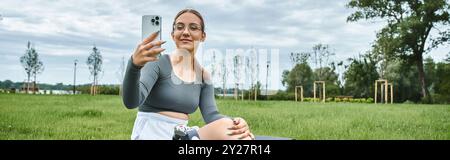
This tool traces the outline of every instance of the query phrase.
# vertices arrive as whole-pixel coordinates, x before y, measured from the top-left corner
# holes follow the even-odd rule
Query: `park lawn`
[[[239,116],[245,118],[251,127],[252,132],[256,135],[261,135],[283,137],[288,137],[300,140],[309,139],[446,139],[450,139],[450,105],[442,105],[404,104],[383,105],[347,103],[304,103],[289,101],[246,101],[224,100],[216,99],[220,113],[230,116]],[[119,96],[100,95],[96,96],[84,95],[36,95],[14,94],[0,94],[0,139],[129,139],[137,110],[129,110],[124,107]],[[205,125],[198,109],[191,117],[189,125]]]

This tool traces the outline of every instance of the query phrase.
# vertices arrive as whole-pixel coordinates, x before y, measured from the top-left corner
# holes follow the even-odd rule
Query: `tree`
[[[282,84],[283,86],[287,86],[287,81],[290,71],[288,70],[284,70],[282,73]]]
[[[409,101],[418,102],[421,100],[419,85],[419,81],[416,77],[418,76],[418,71],[416,67],[408,61],[405,61],[399,58],[395,58],[393,59],[389,59],[386,67],[386,71],[384,77],[389,80],[389,82],[393,84],[394,96],[394,102],[403,102],[409,100]]]
[[[428,52],[449,40],[450,36],[450,29],[446,31],[441,31],[435,27],[442,25],[447,25],[450,23],[449,12],[450,6],[448,0],[380,0],[376,1],[370,0],[351,0],[346,6],[350,8],[356,8],[357,10],[347,18],[347,21],[358,21],[362,19],[375,19],[379,18],[387,21],[387,25],[378,33],[377,38],[378,40],[382,39],[389,40],[390,43],[384,43],[384,45],[388,44],[390,49],[386,54],[393,57],[398,57],[402,59],[414,62],[418,70],[418,77],[420,82],[421,94],[422,98],[431,99],[427,86],[423,64],[423,54]],[[435,37],[430,37],[430,33],[434,28],[439,32],[439,36]],[[380,42],[378,45],[383,45]]]
[[[244,56],[245,65],[244,69],[245,83],[246,84],[248,85],[250,82],[250,87],[249,85],[248,92],[252,93],[251,88],[252,86],[251,85],[253,85],[253,81],[252,83],[253,78],[251,74],[253,72],[252,70],[252,66],[251,62],[252,64],[251,57],[250,59],[251,53],[250,55]],[[251,97],[251,94],[249,94],[249,101]],[[244,95],[245,94],[241,95],[244,96]]]
[[[239,85],[241,78],[241,73],[242,61],[241,56],[237,55],[233,57],[233,72],[235,83],[234,95],[236,100],[238,99]]]
[[[428,81],[426,88],[431,92],[429,93],[433,93],[433,86],[435,81],[436,75],[436,64],[432,58],[430,57],[429,57],[424,60],[424,71],[426,76],[425,79],[427,83]]]
[[[14,84],[15,83],[10,80],[6,80],[2,82],[0,80],[0,88],[7,89],[9,89],[13,87]]]
[[[344,86],[343,86],[344,84],[343,73],[347,67],[348,66],[344,65],[344,62],[342,61],[338,61],[337,63],[333,62],[331,64],[332,68],[337,71],[338,78],[337,81],[337,86],[339,89],[339,94],[343,94],[344,92]]]
[[[259,70],[258,65],[258,55],[255,49],[253,48],[251,48],[250,53],[247,58],[248,59],[248,63],[247,63],[249,70],[248,69],[249,73],[247,71],[246,74],[249,74],[250,78],[250,83],[249,96],[249,100],[251,100],[253,94],[253,98],[254,96],[256,101],[257,96],[256,98],[257,93],[261,93],[257,91],[259,90],[254,89],[257,88],[253,85],[256,85],[258,80]]]
[[[33,59],[34,64],[32,68],[32,76],[34,77],[33,88],[33,94],[35,94],[36,90],[37,86],[36,88],[37,82],[37,75],[42,73],[44,69],[43,62],[40,60],[39,55],[33,48],[33,52],[35,53]]]
[[[43,63],[40,59],[38,53],[32,45],[31,47],[31,43],[28,41],[26,53],[21,57],[20,56],[20,61],[25,70],[25,71],[27,75],[27,86],[26,93],[30,92],[29,91],[30,85],[30,78],[33,77],[34,77],[33,88],[33,93],[35,93],[36,83],[36,78],[37,74],[41,74],[44,69]]]
[[[436,64],[436,72],[435,70],[436,75],[435,79],[435,83],[433,86],[433,88],[436,94],[436,99],[433,99],[437,102],[442,103],[450,103],[450,53],[449,53],[444,61]]]
[[[324,73],[325,72],[324,69],[328,68],[324,65],[328,65],[329,59],[331,56],[335,55],[335,53],[330,51],[329,45],[321,44],[320,43],[315,45],[314,44],[313,49],[311,55],[313,55],[313,61],[315,64],[314,79],[320,81],[325,80],[326,76]],[[320,89],[318,90],[319,94],[318,94],[321,98],[322,96],[322,89]]]
[[[89,56],[86,62],[89,68],[91,76],[93,76],[93,81],[91,87],[91,95],[96,95],[97,91],[98,79],[99,73],[102,72],[102,57],[100,51],[96,48],[95,44],[92,50],[92,52]]]
[[[216,65],[216,54],[217,53],[213,52],[211,64],[211,73],[210,71],[211,75],[212,79],[213,77],[212,81],[214,86],[214,81],[215,83],[214,78],[215,78],[217,73],[216,68],[217,68]]]
[[[313,54],[313,60],[315,64],[316,70],[317,68],[316,80],[323,80],[324,77],[322,69],[324,69],[325,66],[323,65],[328,65],[329,59],[332,56],[336,54],[332,52],[331,53],[329,46],[329,45],[322,44],[318,44],[313,46],[313,50],[311,54],[312,56]]]
[[[293,65],[294,68],[295,66],[296,65],[302,63],[307,63],[307,62],[311,55],[309,54],[311,53],[305,52],[295,53],[291,52],[290,59],[292,61]]]
[[[312,90],[313,78],[313,74],[312,70],[308,64],[306,63],[300,63],[295,66],[291,71],[284,71],[283,74],[287,74],[287,76],[283,76],[282,82],[283,80],[287,85],[287,91],[289,92],[293,92],[296,86],[302,85],[305,92],[304,96],[308,96],[312,95],[308,91]]]
[[[21,58],[20,56],[20,61],[25,70],[25,72],[27,75],[27,80],[26,93],[28,93],[29,89],[29,84],[32,71],[33,61],[32,63],[33,57],[33,48],[32,50],[30,42],[28,42],[27,47],[27,49],[25,53]]]
[[[228,75],[229,74],[226,62],[226,58],[224,56],[222,63],[221,62],[221,67],[218,74],[219,74],[221,79],[222,85],[223,94],[223,98],[225,98],[226,90],[226,86]]]
[[[447,55],[447,58],[444,60],[449,63],[450,63],[450,51]]]
[[[345,84],[344,91],[347,95],[351,95],[355,97],[362,97],[366,98],[371,97],[374,90],[373,82],[379,78],[376,68],[376,61],[371,58],[370,56],[366,55],[361,55],[357,58],[349,58],[350,64],[347,70],[344,74]]]
[[[324,68],[319,68],[315,70],[314,75],[319,75],[319,71],[322,76],[321,80],[326,82],[326,92],[329,97],[337,96],[337,95],[341,94],[339,90],[338,81],[338,76],[335,71],[335,68],[333,67],[322,67]],[[319,89],[319,96],[321,96],[321,92]]]

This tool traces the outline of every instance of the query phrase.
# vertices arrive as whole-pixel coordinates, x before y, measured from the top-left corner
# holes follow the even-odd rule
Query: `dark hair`
[[[205,26],[203,18],[201,14],[197,11],[195,9],[187,8],[188,9],[184,9],[177,13],[177,14],[174,19],[172,27],[172,33],[174,33],[174,28],[176,20],[178,17],[185,13],[191,13],[197,16],[201,21],[200,23],[202,32],[204,33]]]

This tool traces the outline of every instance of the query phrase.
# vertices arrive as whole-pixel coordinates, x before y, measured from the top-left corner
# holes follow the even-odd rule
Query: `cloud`
[[[99,48],[105,60],[105,72],[101,83],[118,83],[115,73],[121,65],[123,56],[127,61],[141,38],[141,16],[147,14],[157,14],[163,17],[163,25],[162,38],[171,41],[170,35],[173,19],[179,10],[189,7],[194,8],[201,12],[205,19],[207,36],[207,47],[221,50],[241,48],[280,48],[281,69],[289,69],[290,65],[288,56],[290,52],[310,51],[314,44],[323,43],[329,44],[336,52],[336,60],[344,60],[370,49],[370,44],[375,38],[375,32],[382,27],[384,23],[357,22],[347,23],[346,18],[354,11],[345,7],[346,1],[337,1],[319,0],[315,1],[299,0],[282,1],[272,0],[248,0],[244,1],[236,0],[213,1],[193,0],[184,1],[172,0],[135,0],[131,1],[113,0],[56,0],[52,1],[44,0],[32,0],[24,2],[13,0],[4,0],[0,6],[0,13],[4,19],[0,21],[0,62],[2,66],[14,66],[0,69],[0,77],[4,79],[10,79],[21,81],[24,77],[11,74],[7,70],[22,71],[21,66],[17,65],[19,57],[24,54],[27,41],[33,42],[44,61],[46,69],[40,77],[41,81],[50,83],[57,82],[71,83],[71,73],[67,73],[73,65],[73,60],[78,59],[80,63],[80,74],[79,81],[87,84],[90,80],[85,61],[94,44]],[[175,48],[173,42],[165,43],[168,52]],[[444,53],[439,49],[433,52],[439,53],[436,57],[444,57]]]

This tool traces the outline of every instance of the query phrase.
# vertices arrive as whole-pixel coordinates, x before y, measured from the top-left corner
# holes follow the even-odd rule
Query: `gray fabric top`
[[[219,114],[215,101],[213,85],[207,80],[203,80],[203,75],[195,76],[201,78],[200,83],[190,82],[185,82],[173,73],[169,55],[165,54],[165,55],[160,56],[159,60],[147,63],[141,68],[133,64],[131,57],[128,63],[123,83],[123,103],[129,110],[138,107],[138,110],[144,112],[151,112],[170,111],[190,114],[196,111],[197,107],[199,107],[205,123],[209,123],[226,116]]]

